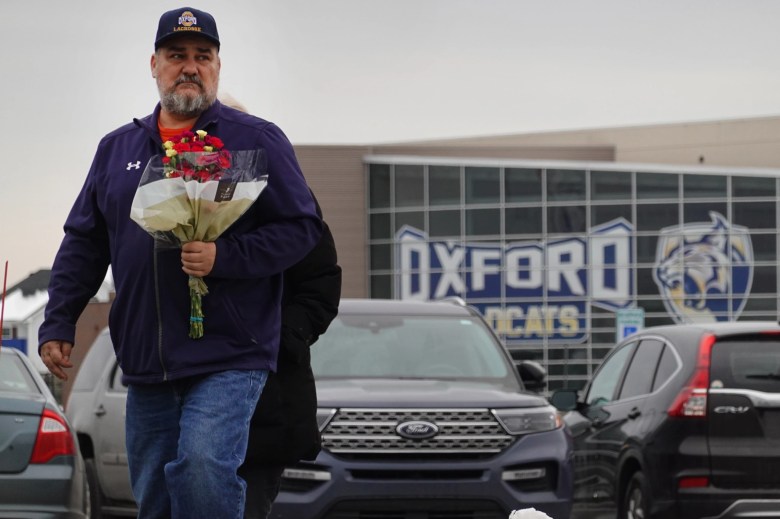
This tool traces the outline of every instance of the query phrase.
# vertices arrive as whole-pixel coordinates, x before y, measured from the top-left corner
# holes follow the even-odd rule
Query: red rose
[[[212,146],[216,149],[220,149],[224,147],[224,144],[222,140],[217,137],[207,135],[206,138],[206,143],[211,146]]]
[[[226,169],[230,168],[231,164],[231,156],[229,152],[224,150],[219,153],[219,165],[222,169]]]

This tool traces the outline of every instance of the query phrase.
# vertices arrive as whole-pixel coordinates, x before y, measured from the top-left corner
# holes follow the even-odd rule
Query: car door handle
[[[637,408],[636,407],[631,409],[627,416],[628,416],[629,419],[634,419],[640,416],[641,415],[641,411]]]
[[[103,405],[101,404],[96,408],[95,412],[94,412],[96,416],[102,416],[106,414],[106,411]]]

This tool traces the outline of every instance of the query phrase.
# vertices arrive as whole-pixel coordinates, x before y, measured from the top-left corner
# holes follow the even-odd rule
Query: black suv
[[[563,417],[575,441],[575,499],[572,517],[636,519],[645,518],[681,519],[750,517],[755,518],[780,518],[780,326],[772,322],[740,322],[734,323],[674,325],[648,328],[620,342],[602,363],[579,399],[577,390],[558,390],[550,397],[553,405],[568,412]]]

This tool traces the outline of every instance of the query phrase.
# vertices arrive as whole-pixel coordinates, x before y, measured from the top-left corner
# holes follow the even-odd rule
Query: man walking
[[[67,378],[77,319],[112,265],[116,294],[109,319],[112,338],[128,389],[126,436],[132,486],[141,518],[242,518],[246,484],[236,473],[246,454],[249,423],[269,372],[276,370],[281,330],[282,273],[303,258],[320,238],[321,222],[289,141],[276,125],[222,105],[216,98],[221,67],[219,34],[212,15],[186,6],[161,15],[150,66],[161,98],[153,113],[109,133],[101,141],[83,187],[65,223],[65,235],[54,262],[45,319],[39,331],[39,355],[56,377]],[[190,242],[173,251],[160,245],[130,218],[130,206],[144,168],[131,167],[163,152],[162,143],[185,131],[201,130],[221,140],[226,150],[262,150],[269,182],[258,200],[214,242]],[[189,338],[190,300],[187,281],[189,276],[207,278],[209,293],[201,300],[207,321],[203,338]]]

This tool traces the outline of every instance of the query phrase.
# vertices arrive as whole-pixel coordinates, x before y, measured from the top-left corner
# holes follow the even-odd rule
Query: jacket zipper
[[[153,265],[154,285],[156,310],[158,322],[157,327],[157,342],[158,357],[163,375],[163,381],[168,381],[168,376],[163,357],[163,333],[159,283],[158,266],[158,245],[155,239],[153,247]],[[145,130],[154,144],[155,149],[159,149],[162,144],[159,134],[141,120],[134,117],[134,123]]]
[[[157,328],[158,342],[157,346],[160,365],[163,373],[163,381],[168,381],[167,370],[163,358],[163,334],[161,308],[158,270],[158,247],[157,242],[155,239],[153,253],[153,264],[154,280],[155,300],[158,322]]]

